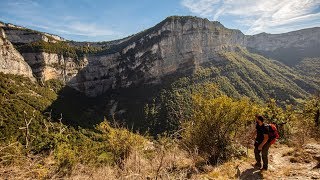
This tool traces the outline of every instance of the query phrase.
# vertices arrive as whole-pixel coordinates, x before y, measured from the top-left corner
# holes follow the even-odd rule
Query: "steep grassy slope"
[[[316,82],[316,83],[320,83],[320,58],[304,58],[300,63],[295,66],[295,70],[296,69],[302,74],[309,77],[313,78]]]
[[[217,83],[225,93],[234,97],[245,96],[255,99],[261,99],[265,100],[269,98],[273,98],[284,101],[288,100],[294,102],[300,98],[305,98],[310,93],[314,93],[320,89],[319,84],[314,83],[314,79],[311,77],[307,77],[302,75],[298,72],[274,60],[271,60],[257,54],[251,53],[244,49],[240,48],[237,52],[221,52],[220,55],[222,58],[221,62],[217,63],[215,62],[208,67],[213,70],[211,76],[213,77],[212,81]]]
[[[32,130],[38,132],[36,133],[41,133],[41,126],[43,119],[46,119],[42,112],[58,97],[55,91],[61,88],[61,84],[57,82],[51,81],[47,82],[45,87],[40,86],[36,83],[30,81],[29,79],[14,75],[9,75],[0,73],[0,100],[1,98],[0,107],[0,121],[1,125],[0,132],[1,137],[5,137],[5,141],[12,141],[16,140],[15,137],[19,137],[23,136],[24,131],[18,129],[21,127],[25,127],[25,121],[32,121],[33,126],[30,126]],[[53,89],[50,89],[51,86]]]

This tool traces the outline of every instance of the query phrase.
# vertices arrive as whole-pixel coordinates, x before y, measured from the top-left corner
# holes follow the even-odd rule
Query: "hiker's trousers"
[[[258,150],[258,148],[259,144],[257,142],[255,145],[254,153],[255,155],[256,163],[261,165],[261,157],[260,153],[262,154],[263,168],[268,168],[268,151],[270,147],[270,142],[268,142],[263,146],[262,150]]]

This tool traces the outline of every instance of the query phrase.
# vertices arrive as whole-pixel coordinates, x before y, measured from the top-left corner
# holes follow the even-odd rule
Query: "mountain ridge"
[[[320,29],[320,27],[317,26],[313,27],[303,28],[291,31],[280,33],[274,33],[262,32],[255,34],[253,34],[249,35],[244,33],[240,30],[238,29],[234,29],[226,27],[219,21],[211,21],[208,19],[195,16],[184,16],[172,15],[174,16],[169,16],[165,18],[165,19],[151,27],[136,33],[123,37],[119,39],[115,39],[106,41],[76,41],[71,39],[67,39],[62,36],[51,33],[49,33],[42,31],[34,30],[30,28],[23,26],[16,25],[11,23],[8,23],[0,21],[0,27],[5,27],[9,25],[9,26],[27,30],[31,30],[40,33],[47,34],[55,36],[59,36],[60,38],[70,42],[87,43],[101,43],[105,42],[107,43],[115,41],[123,40],[131,37],[142,32],[143,32],[156,26],[162,22],[176,17],[188,18],[192,18],[203,19],[211,22],[215,22],[220,24],[224,27],[232,30],[236,30],[241,31],[244,35],[249,36],[264,35],[262,34],[271,35],[280,35],[289,33],[298,32],[311,29]]]
[[[163,77],[178,72],[187,75],[191,73],[198,67],[212,61],[219,61],[219,51],[237,51],[237,47],[245,47],[251,52],[261,54],[267,57],[270,54],[276,54],[277,46],[281,46],[284,44],[289,48],[299,48],[308,47],[308,49],[317,49],[317,44],[320,43],[320,38],[314,38],[313,34],[320,35],[320,28],[314,28],[288,33],[284,33],[284,37],[280,37],[274,40],[274,37],[282,36],[281,34],[275,35],[265,33],[249,36],[244,34],[239,30],[229,29],[225,27],[219,22],[191,16],[170,16],[154,26],[136,34],[123,39],[107,42],[102,42],[94,44],[68,41],[63,42],[44,36],[38,36],[34,37],[34,33],[40,33],[27,30],[23,34],[23,29],[17,34],[9,28],[5,30],[9,40],[13,41],[19,51],[31,67],[37,78],[45,81],[51,79],[58,79],[62,80],[72,87],[91,96],[96,96],[105,92],[109,89],[124,88],[132,86],[136,86],[142,83],[153,84],[161,83]],[[302,31],[314,31],[314,33],[301,34]],[[27,41],[19,41],[19,37],[24,37]],[[283,49],[280,49],[278,54],[281,54]],[[315,51],[315,56],[318,57],[318,52]],[[299,45],[300,42],[304,42],[303,46]],[[55,53],[57,47],[61,49]],[[287,63],[280,58],[280,62]],[[314,41],[309,41],[311,37]]]

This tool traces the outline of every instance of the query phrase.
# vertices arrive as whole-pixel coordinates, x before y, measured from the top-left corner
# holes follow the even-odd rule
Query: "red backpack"
[[[279,137],[279,133],[275,124],[268,124],[267,127],[268,125],[269,137],[270,144],[274,144]]]

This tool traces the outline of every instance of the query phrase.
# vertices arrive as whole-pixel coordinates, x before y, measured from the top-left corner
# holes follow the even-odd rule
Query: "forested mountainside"
[[[316,57],[320,57],[317,50],[319,42],[319,28],[313,28],[275,35],[264,33],[252,36],[244,35],[241,31],[226,28],[218,22],[212,22],[206,19],[188,16],[171,16],[151,28],[123,39],[107,42],[80,42],[68,41],[56,36],[27,29],[18,26],[8,25],[3,25],[3,29],[7,35],[7,39],[13,43],[31,67],[36,78],[44,80],[57,79],[64,81],[70,86],[90,96],[96,96],[105,92],[110,89],[124,88],[144,84],[157,84],[162,82],[160,78],[176,73],[190,75],[194,69],[207,63],[219,61],[219,51],[228,51],[232,52],[240,46],[260,55],[270,57],[289,66],[299,68],[299,62],[306,58],[310,58],[307,64],[317,63]],[[292,48],[290,51],[282,50]],[[308,53],[309,49],[313,53]],[[275,56],[269,56],[268,53]]]
[[[66,86],[60,90],[58,98],[51,106],[55,115],[63,114],[70,124],[91,125],[102,120],[104,116],[110,117],[114,116],[131,126],[135,125],[138,129],[146,125],[145,106],[158,98],[163,90],[170,88],[172,83],[179,82],[182,78],[193,79],[182,88],[205,82],[216,84],[222,92],[231,97],[238,98],[245,97],[261,102],[273,98],[281,102],[296,103],[319,91],[318,52],[313,50],[317,49],[319,41],[319,28],[313,28],[281,34],[272,35],[264,33],[252,36],[244,35],[241,31],[227,28],[218,22],[213,22],[206,19],[188,16],[171,16],[151,28],[123,39],[107,42],[79,42],[69,41],[57,36],[32,30],[9,24],[2,24],[2,40],[12,44],[21,54],[27,68],[31,69],[34,77],[42,84],[51,79],[63,82]],[[291,53],[282,49],[301,49],[293,52],[299,53],[299,60],[290,58]],[[269,59],[266,53],[281,55],[280,58]],[[18,62],[11,58],[2,58],[7,62]],[[4,73],[10,72],[2,67]],[[310,54],[306,50],[312,50],[314,52]],[[73,103],[75,98],[79,102]],[[16,69],[17,65],[10,68]],[[30,73],[25,74],[30,77]]]

